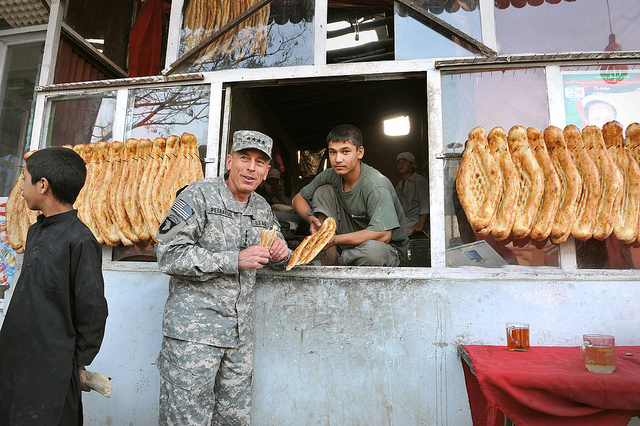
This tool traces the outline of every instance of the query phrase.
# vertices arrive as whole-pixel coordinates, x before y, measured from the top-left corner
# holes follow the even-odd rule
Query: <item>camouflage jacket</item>
[[[163,322],[163,334],[168,337],[222,347],[235,347],[240,343],[248,342],[253,336],[253,290],[257,270],[238,270],[238,252],[248,247],[259,244],[261,230],[269,230],[276,224],[279,237],[283,238],[277,221],[269,204],[256,193],[251,194],[244,213],[228,188],[222,176],[192,183],[179,194],[160,227],[157,236],[158,242],[156,250],[159,268],[165,273],[171,276],[169,294],[165,307]],[[276,263],[269,262],[269,266],[284,267],[286,260]]]

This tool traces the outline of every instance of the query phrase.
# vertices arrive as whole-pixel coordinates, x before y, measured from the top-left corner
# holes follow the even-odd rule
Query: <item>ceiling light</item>
[[[409,134],[410,130],[410,122],[408,116],[401,116],[395,118],[389,119],[384,121],[384,131],[385,135],[390,136],[403,136]]]

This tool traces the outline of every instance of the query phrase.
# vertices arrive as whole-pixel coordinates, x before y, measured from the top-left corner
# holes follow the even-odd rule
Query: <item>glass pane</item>
[[[85,2],[81,1],[69,1],[65,6],[65,15],[64,20],[70,27],[122,69],[127,69],[128,49],[128,35],[131,30],[136,4],[136,0],[119,0],[115,1]]]
[[[562,69],[566,122],[582,128],[588,125],[595,125],[601,128],[607,121],[618,120],[625,130],[632,123],[640,121],[640,66],[617,64],[613,65],[582,67],[568,67]],[[613,235],[602,241],[592,239],[585,241],[575,241],[578,268],[599,269],[635,269],[640,267],[640,245],[636,242],[629,244],[624,244]],[[636,161],[640,159],[636,149],[629,150]]]
[[[617,0],[613,1],[597,0],[527,0],[495,0],[496,7],[495,16],[499,50],[500,54],[523,53],[542,53],[608,51],[631,51],[640,50],[640,3],[636,0]]]
[[[314,33],[313,22],[314,0],[293,1],[287,0],[275,0],[243,21],[201,52],[187,65],[181,68],[179,72],[195,72],[237,68],[258,68],[262,67],[307,65],[312,64]],[[200,41],[209,36],[233,19],[258,2],[258,0],[250,0],[243,2],[228,0],[214,0],[207,2],[200,0],[186,1],[180,51],[181,55],[197,45]]]
[[[514,124],[543,129],[548,126],[549,116],[545,73],[543,68],[487,71],[464,74],[448,75],[442,77],[444,152],[462,154],[469,131],[477,126],[483,126],[487,133],[495,126],[502,126],[507,132]]]
[[[490,267],[510,264],[532,266],[558,266],[559,247],[547,241],[537,242],[527,237],[519,240],[509,239],[499,242],[490,236],[479,238],[471,228],[457,196],[455,181],[461,161],[459,155],[463,152],[469,131],[477,126],[483,126],[487,133],[494,127],[501,126],[507,131],[514,125],[543,129],[548,126],[549,116],[544,69],[519,69],[515,70],[493,71],[444,76],[442,84],[443,104],[444,152],[453,157],[445,160],[445,215],[447,246],[447,265],[452,267],[467,265]]]
[[[582,128],[588,125],[596,125],[601,128],[604,123],[613,120],[619,121],[625,128],[631,123],[640,121],[640,66],[634,65],[606,65],[601,67],[579,68],[563,68],[562,76],[564,95],[566,122]]]
[[[34,88],[37,80],[43,52],[44,42],[10,46],[7,49],[1,88],[0,131],[0,196],[8,196],[15,183],[18,174],[31,137],[35,96]]]
[[[445,57],[458,57],[473,56],[472,52],[448,39],[421,22],[416,14],[398,3],[396,8],[395,35],[396,59],[411,59]],[[481,40],[480,11],[476,0],[465,0],[451,3],[447,8],[431,6],[434,2],[421,0],[414,2],[426,9],[437,17],[467,34],[477,40]]]
[[[51,101],[51,111],[45,140],[47,146],[75,145],[103,141],[111,142],[113,138],[113,123],[115,115],[116,99],[116,92],[105,92],[99,94],[60,98]]]
[[[169,88],[138,89],[131,91],[129,97],[129,106],[127,110],[126,138],[146,139],[152,139],[174,135],[180,136],[185,132],[195,135],[200,145],[206,145],[209,109],[210,85],[194,85]]]

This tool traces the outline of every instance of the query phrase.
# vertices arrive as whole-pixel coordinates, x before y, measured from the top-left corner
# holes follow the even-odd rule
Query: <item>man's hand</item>
[[[310,216],[310,234],[312,234],[316,232],[322,227],[323,221],[319,218],[315,216]]]
[[[268,263],[270,253],[268,248],[257,245],[256,246],[252,246],[239,252],[238,259],[238,268],[241,270],[245,270],[260,269]]]
[[[271,259],[275,262],[280,261],[284,259],[288,256],[289,250],[285,241],[281,238],[277,238],[271,247],[270,252]]]

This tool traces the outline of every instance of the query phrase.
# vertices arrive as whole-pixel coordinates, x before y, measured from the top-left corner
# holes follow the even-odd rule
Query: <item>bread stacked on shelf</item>
[[[482,126],[471,130],[456,180],[457,193],[470,225],[479,236],[493,235],[498,241],[511,237],[518,239],[529,237],[538,241],[550,240],[554,244],[565,242],[570,234],[581,241],[593,238],[603,240],[613,233],[622,243],[631,244],[640,237],[640,124],[636,123],[629,125],[624,136],[622,126],[616,121],[604,124],[602,130],[594,126],[588,126],[581,130],[570,124],[563,130],[551,125],[543,131],[531,127],[513,126],[506,137],[503,128],[497,127],[491,130],[487,142]],[[508,187],[513,175],[513,167],[518,178],[517,201],[513,204],[513,191]],[[508,146],[511,162],[504,157],[505,141]],[[493,163],[487,159],[487,148],[495,159]],[[499,170],[494,172],[492,164],[496,164]]]
[[[198,156],[198,143],[194,135],[184,133],[181,137],[157,138],[153,142],[147,139],[129,139],[124,143],[117,141],[112,143],[102,142],[69,146],[84,159],[87,169],[86,181],[76,200],[74,207],[78,210],[78,216],[90,229],[100,244],[114,246],[120,244],[129,245],[154,239],[159,226],[174,200],[176,191],[187,184],[204,178],[201,162]],[[7,233],[11,247],[19,253],[24,251],[27,229],[35,220],[37,213],[29,210],[22,196],[20,186],[24,178],[22,172],[7,200]],[[29,156],[30,152],[25,155],[25,159]]]

